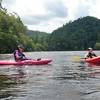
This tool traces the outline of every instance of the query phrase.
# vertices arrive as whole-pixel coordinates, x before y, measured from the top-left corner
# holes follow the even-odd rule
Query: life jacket
[[[19,61],[24,60],[25,56],[23,53],[18,50],[15,50],[14,53],[14,57],[15,61]],[[16,52],[17,54],[19,58],[16,57]]]
[[[91,58],[96,57],[96,54],[93,52],[89,52],[87,56],[87,57]]]

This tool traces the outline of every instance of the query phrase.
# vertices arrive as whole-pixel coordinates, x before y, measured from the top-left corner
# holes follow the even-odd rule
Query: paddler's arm
[[[87,59],[88,57],[88,53],[86,53],[84,57],[84,59]]]

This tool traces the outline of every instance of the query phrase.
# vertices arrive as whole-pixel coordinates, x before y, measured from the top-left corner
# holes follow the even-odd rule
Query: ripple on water
[[[74,57],[72,56],[83,56],[84,52],[85,51],[80,51],[72,52],[74,51],[70,51],[66,52],[42,52],[28,53],[26,54],[32,58],[36,57],[37,58],[43,57],[44,58],[49,58],[53,59],[53,62],[52,63],[48,65],[38,66],[24,66],[20,68],[21,67],[10,67],[12,66],[6,67],[1,67],[0,70],[0,99],[3,100],[47,100],[100,100],[100,68],[98,67],[91,67],[85,63],[81,62],[74,62],[72,58]],[[8,59],[12,59],[11,55],[10,57],[7,56]],[[6,56],[2,58],[5,58],[6,60]]]

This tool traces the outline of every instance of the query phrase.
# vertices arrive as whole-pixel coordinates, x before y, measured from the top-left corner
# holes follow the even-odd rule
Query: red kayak
[[[100,56],[97,57],[89,58],[88,58],[85,60],[86,62],[96,64],[100,64]]]
[[[12,60],[13,61],[0,60],[0,65],[45,65],[51,62],[53,60],[47,59],[42,59],[40,60],[26,60],[17,62]]]

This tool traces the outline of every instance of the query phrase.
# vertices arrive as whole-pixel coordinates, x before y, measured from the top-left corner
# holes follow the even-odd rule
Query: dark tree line
[[[100,43],[99,45],[100,41],[100,20],[96,18],[88,16],[86,17],[80,18],[72,22],[70,22],[54,31],[53,32],[50,37],[49,45],[49,49],[52,50],[84,50],[88,48],[88,47],[92,47],[96,49],[100,49]]]

